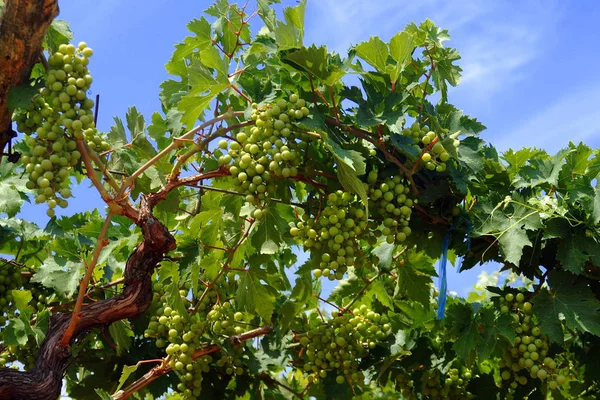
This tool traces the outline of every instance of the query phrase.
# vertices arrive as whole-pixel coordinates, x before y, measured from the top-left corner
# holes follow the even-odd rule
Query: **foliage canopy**
[[[22,154],[19,163],[0,163],[0,251],[7,256],[0,267],[1,354],[0,395],[12,392],[8,367],[29,371],[19,377],[42,376],[49,362],[59,360],[54,390],[60,389],[63,371],[67,394],[76,399],[179,398],[274,399],[385,398],[430,399],[441,398],[597,398],[600,394],[600,321],[600,151],[572,142],[554,156],[534,147],[500,153],[477,135],[486,127],[448,102],[448,87],[460,84],[459,52],[445,45],[449,33],[428,20],[418,25],[413,23],[387,41],[374,36],[340,55],[304,41],[305,0],[283,10],[283,20],[277,19],[273,0],[258,0],[256,13],[264,26],[253,36],[247,8],[219,0],[187,25],[191,34],[178,44],[165,69],[174,77],[160,85],[161,110],[147,120],[133,106],[106,134],[95,129],[93,100],[88,98],[92,50],[85,44],[69,45],[71,34],[66,23],[55,21],[44,40],[49,65],[33,67],[31,85],[13,88],[10,100],[18,130],[25,134],[15,148]],[[432,285],[441,259],[443,275],[447,259],[465,270],[490,261],[521,277],[522,284],[482,287],[465,299],[440,294]],[[90,181],[108,207],[56,219],[53,209],[67,206],[72,183]],[[15,217],[25,200],[46,203],[51,220],[45,228]],[[59,356],[58,343],[70,350]]]

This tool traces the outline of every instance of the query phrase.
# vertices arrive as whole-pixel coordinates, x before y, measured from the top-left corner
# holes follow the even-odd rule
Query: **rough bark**
[[[162,223],[152,217],[150,208],[142,206],[140,210],[140,217],[137,223],[141,227],[144,239],[129,258],[126,265],[123,292],[113,298],[96,302],[83,308],[81,316],[72,339],[72,344],[93,328],[107,325],[118,320],[137,317],[144,313],[152,302],[152,286],[151,277],[154,270],[165,254],[175,248],[175,240]],[[71,354],[69,347],[59,345],[71,318],[71,313],[60,313],[51,317],[47,336],[41,346],[34,368],[25,372],[4,368],[0,368],[0,399],[25,400],[55,400],[60,395],[63,376],[70,360]]]
[[[27,82],[31,69],[42,50],[42,44],[44,36],[51,23],[59,12],[57,0],[7,0],[0,17],[0,153],[4,153],[6,145],[16,135],[11,128],[11,118],[12,110],[8,109],[7,99],[8,91],[13,87]]]

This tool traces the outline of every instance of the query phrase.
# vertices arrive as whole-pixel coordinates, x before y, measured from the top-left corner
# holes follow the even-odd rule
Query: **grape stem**
[[[290,387],[274,379],[267,374],[263,372],[260,375],[260,379],[268,383],[274,384],[279,386],[285,389],[289,392],[295,397],[301,400],[305,399],[304,398],[301,394],[295,391]]]
[[[92,276],[100,254],[103,248],[109,243],[106,237],[107,232],[114,213],[110,210],[99,234],[96,246],[93,253],[92,258],[86,268],[86,273],[84,277],[80,282],[80,284],[77,299],[70,322],[60,342],[61,345],[68,345],[76,328],[77,322],[79,320],[84,299],[90,280]]]
[[[238,112],[227,112],[202,124],[195,127],[179,137],[174,139],[170,144],[140,167],[129,177],[125,180],[115,199],[119,199],[124,195],[126,190],[134,185],[138,177],[148,169],[164,157],[170,154],[174,150],[180,147],[180,141],[190,139],[200,131],[223,120],[241,116],[245,113],[238,110]]]
[[[201,151],[205,150],[208,144],[213,140],[219,137],[225,137],[228,132],[248,126],[254,125],[256,121],[248,121],[238,124],[232,125],[226,128],[219,128],[213,133],[204,138],[201,142],[192,147],[189,151],[178,158],[175,165],[172,170],[169,176],[169,181],[174,181],[178,178],[180,171],[181,167],[188,159],[196,154]],[[215,125],[211,125],[211,129]],[[177,140],[183,140],[178,138]]]
[[[342,307],[343,310],[349,310],[352,305],[362,296],[370,285],[378,278],[382,275],[381,271],[371,279],[367,281],[365,285],[360,291],[347,305]]]
[[[248,237],[254,223],[254,221],[250,221],[248,226],[242,237],[234,247],[229,250],[229,254],[223,266],[217,275],[207,286],[198,300],[196,304],[196,308],[200,305],[210,290],[225,271],[228,270],[228,267],[232,260],[236,252],[239,247]]]
[[[112,395],[112,400],[122,400],[126,399],[133,394],[146,386],[153,381],[172,370],[167,358],[162,360],[161,364],[153,368],[143,376],[128,386],[124,389],[120,390]],[[235,345],[270,333],[273,328],[269,326],[265,326],[241,334],[239,335],[230,337],[231,343]],[[192,359],[196,359],[200,357],[220,351],[221,347],[218,345],[214,344],[195,351],[192,356]]]
[[[414,174],[419,165],[422,160],[422,158],[433,146],[438,140],[438,139],[437,135],[423,150],[419,157],[413,166],[411,172]]]
[[[313,293],[312,296],[325,303],[330,305],[331,306],[335,308],[339,311],[343,311],[343,309],[335,304],[325,299],[324,299],[317,295]]]

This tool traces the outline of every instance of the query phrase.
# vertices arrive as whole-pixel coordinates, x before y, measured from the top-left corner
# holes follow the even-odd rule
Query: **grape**
[[[188,398],[198,398],[201,393],[203,374],[209,372],[213,368],[217,368],[221,374],[234,375],[242,375],[245,371],[243,367],[247,364],[243,345],[234,345],[232,353],[221,352],[218,358],[211,355],[206,355],[193,359],[194,352],[206,346],[206,342],[215,343],[221,343],[229,337],[243,333],[248,329],[246,314],[240,311],[236,311],[234,305],[229,302],[218,302],[216,289],[204,296],[186,316],[180,315],[178,310],[161,301],[164,295],[164,287],[160,284],[154,284],[154,290],[153,303],[151,307],[152,315],[147,328],[144,333],[145,338],[154,338],[157,348],[162,349],[168,355],[171,368],[176,371],[179,381],[174,388]],[[191,303],[187,296],[192,284],[187,284],[179,291],[185,306],[189,307]],[[228,286],[220,287],[224,279],[220,278],[217,282],[220,291],[223,295]]]
[[[302,133],[296,133],[293,128],[296,121],[303,118],[309,114],[292,108],[293,103],[304,104],[304,100],[295,95],[290,95],[290,103],[280,98],[276,103],[265,107],[256,106],[252,113],[251,118],[255,122],[255,126],[248,126],[242,131],[235,134],[236,141],[228,143],[225,139],[219,142],[219,148],[224,150],[229,147],[227,153],[219,157],[219,163],[228,167],[238,191],[247,195],[247,200],[260,208],[267,202],[275,191],[274,179],[295,178],[299,173],[299,169],[303,163],[302,156],[306,143],[311,137]]]
[[[328,195],[326,205],[319,214],[319,219],[312,215],[307,214],[303,215],[304,222],[298,222],[290,228],[290,234],[308,251],[315,254],[319,267],[314,271],[315,277],[324,276],[331,280],[342,279],[349,266],[355,265],[359,252],[359,240],[366,231],[368,224],[363,204],[349,193],[339,190]],[[298,210],[299,214],[305,210]]]
[[[549,342],[538,325],[538,321],[531,314],[533,306],[530,302],[524,302],[525,296],[521,291],[515,295],[511,292],[500,298],[502,312],[509,313],[513,316],[513,324],[515,332],[515,346],[505,349],[501,366],[503,367],[502,378],[510,382],[510,386],[513,390],[519,385],[526,385],[529,377],[542,380],[549,379],[547,384],[550,389],[555,389],[567,381],[558,377],[562,376],[556,371],[558,364],[553,358],[548,356]]]
[[[110,146],[99,137],[93,121],[93,101],[87,98],[86,93],[89,89],[92,79],[86,66],[93,51],[83,42],[76,48],[72,45],[61,45],[58,51],[49,58],[49,70],[44,89],[36,96],[28,109],[15,111],[13,118],[17,125],[17,129],[26,135],[25,143],[29,149],[24,152],[24,158],[30,162],[26,165],[25,170],[29,175],[28,189],[36,191],[36,202],[47,202],[49,207],[47,214],[53,216],[56,205],[67,207],[67,199],[71,194],[68,188],[70,184],[69,176],[74,167],[79,165],[82,156],[76,149],[76,139],[85,137],[92,150],[107,150]],[[35,156],[37,163],[31,163]]]
[[[303,361],[303,370],[308,376],[309,381],[315,382],[326,377],[331,374],[335,376],[337,384],[342,384],[348,379],[351,384],[360,386],[365,384],[364,377],[359,371],[359,363],[361,359],[367,357],[370,349],[374,348],[393,333],[389,325],[384,329],[380,322],[384,317],[370,310],[366,305],[362,305],[351,313],[343,313],[333,312],[330,318],[322,320],[317,312],[311,312],[303,328],[304,333],[296,334],[295,338],[302,346],[297,357]]]

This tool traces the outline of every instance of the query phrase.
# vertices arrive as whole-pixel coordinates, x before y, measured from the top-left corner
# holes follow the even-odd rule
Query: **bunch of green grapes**
[[[247,127],[236,135],[234,141],[220,140],[219,147],[223,150],[229,149],[227,153],[219,158],[220,165],[229,165],[229,170],[240,193],[247,193],[247,199],[250,203],[257,204],[262,200],[268,199],[275,189],[271,179],[294,177],[298,175],[298,169],[302,163],[302,152],[306,149],[308,136],[294,130],[294,122],[308,116],[310,112],[305,103],[305,99],[301,99],[295,94],[291,94],[288,101],[280,99],[274,104],[259,109],[254,103],[251,118],[256,124]]]
[[[29,176],[28,189],[36,191],[36,203],[48,203],[48,216],[54,216],[56,206],[67,207],[67,198],[71,197],[70,182],[70,170],[81,162],[81,154],[77,149],[76,140],[84,138],[92,150],[104,151],[109,149],[109,145],[100,138],[96,129],[92,110],[94,103],[86,94],[92,82],[92,78],[87,67],[89,58],[94,52],[82,41],[77,48],[71,44],[61,46],[48,60],[50,69],[42,90],[34,99],[29,109],[16,112],[13,117],[17,125],[17,129],[26,134],[25,143],[29,149],[21,157]]]
[[[400,176],[388,177],[381,182],[377,182],[377,171],[371,171],[368,176],[368,182],[374,185],[370,188],[370,210],[373,210],[373,216],[382,221],[372,221],[370,231],[377,237],[384,236],[389,244],[404,242],[411,233],[409,222],[412,211],[413,200],[406,196],[410,193],[410,188],[407,183]]]
[[[38,350],[38,346],[34,338],[30,336],[26,344],[22,345],[11,345],[6,347],[0,354],[0,367],[5,367],[9,365],[14,368],[18,368],[17,362],[22,365],[24,370],[30,370],[35,366],[36,356]]]
[[[500,365],[503,369],[501,373],[502,380],[510,384],[511,389],[516,389],[519,384],[526,385],[529,379],[539,379],[547,382],[548,388],[554,389],[567,382],[567,376],[563,374],[557,362],[549,352],[549,341],[544,335],[537,321],[532,314],[532,304],[526,301],[523,293],[514,294],[509,293],[500,298],[501,312],[511,314],[513,318],[516,336],[514,346],[506,348]]]
[[[222,368],[224,374],[235,374],[240,375],[244,373],[243,364],[243,348],[239,346],[239,352],[234,350],[233,355],[223,354],[221,358],[215,359],[208,354],[194,359],[194,353],[206,346],[206,342],[220,342],[225,337],[245,332],[248,325],[245,321],[246,317],[243,313],[234,311],[232,304],[228,302],[217,304],[217,292],[213,290],[198,303],[196,308],[186,316],[182,316],[168,305],[163,303],[154,311],[144,335],[148,338],[155,338],[156,347],[165,349],[171,367],[178,376],[180,381],[176,388],[186,398],[193,399],[199,396],[202,383],[202,374],[215,367]],[[162,287],[158,283],[155,287],[155,302],[161,300]],[[182,289],[180,293],[185,304],[190,305],[190,301],[184,298],[188,291]]]
[[[15,267],[6,263],[0,267],[0,314],[1,318],[5,319],[4,315],[7,315],[13,312],[15,306],[13,301],[12,290],[17,290],[21,288],[23,284],[23,279],[21,274]],[[0,318],[0,326],[3,326],[6,321],[3,324]]]
[[[413,143],[418,146],[423,136],[426,135],[429,130],[426,126],[422,126],[416,121],[410,128],[406,128],[401,131],[402,135],[409,137],[413,139]]]
[[[450,154],[444,147],[441,142],[441,137],[436,134],[436,132],[430,130],[424,126],[423,127],[416,121],[411,127],[402,130],[402,135],[412,138],[416,148],[424,152],[421,159],[427,169],[433,171],[441,172],[445,171],[447,167],[447,163],[450,158]],[[453,138],[452,144],[456,149],[460,144],[460,140],[453,136],[457,134],[449,136]],[[443,135],[448,133],[448,129],[442,129]]]
[[[341,313],[333,312],[331,318],[324,320],[314,312],[309,316],[309,322],[304,328],[305,333],[295,335],[295,340],[299,341],[302,347],[298,355],[304,362],[304,372],[308,374],[308,381],[313,382],[323,378],[330,374],[335,374],[337,383],[341,384],[348,381],[355,385],[364,385],[364,376],[359,370],[360,359],[365,357],[370,349],[374,349],[378,342],[382,341],[392,333],[387,316],[372,311],[366,305],[362,305],[351,313]]]
[[[303,220],[296,223],[290,228],[290,234],[294,237],[303,245],[304,249],[310,251],[312,256],[318,260],[320,266],[313,271],[316,278],[323,276],[331,280],[342,279],[348,267],[354,265],[360,252],[359,239],[368,226],[366,214],[362,204],[352,194],[339,190],[328,195],[326,205],[321,211],[317,221],[309,212],[302,215]]]
[[[419,398],[419,393],[421,393],[421,399],[429,399],[433,400],[440,399],[454,399],[458,400],[471,399],[475,397],[472,393],[468,392],[466,388],[471,377],[471,373],[469,369],[464,369],[461,374],[458,368],[450,368],[445,376],[438,370],[434,369],[426,371],[422,373],[419,371],[411,377],[404,374],[400,374],[396,376],[396,380],[403,396],[407,399],[416,400]],[[416,384],[420,379],[421,384],[421,388],[416,388]]]

